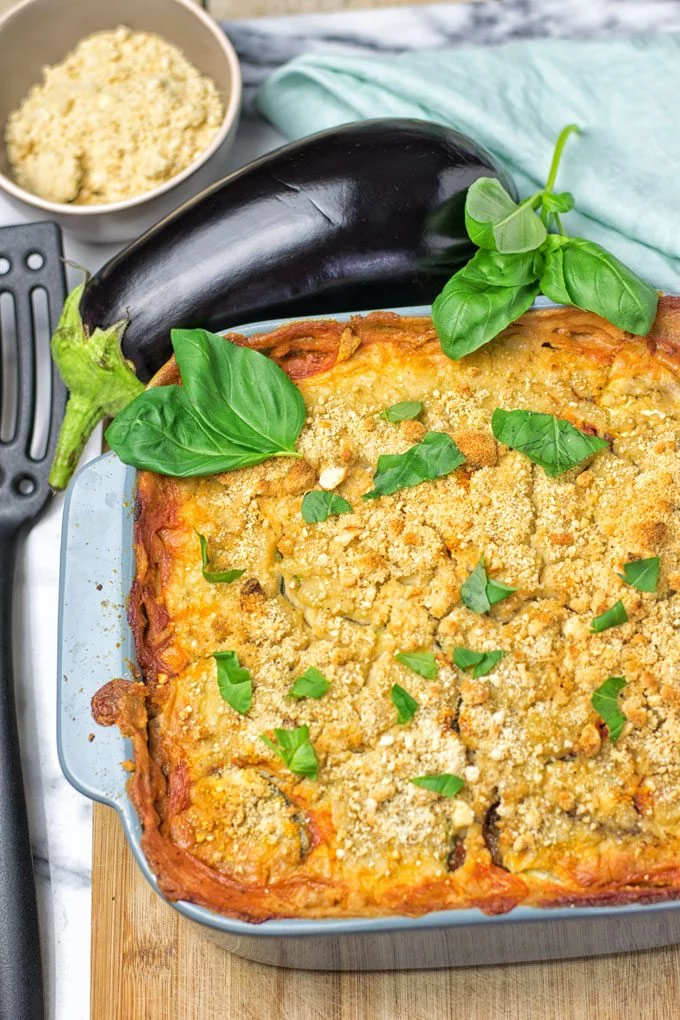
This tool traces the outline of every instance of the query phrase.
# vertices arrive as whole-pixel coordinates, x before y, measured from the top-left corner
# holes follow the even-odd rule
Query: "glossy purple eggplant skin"
[[[464,205],[467,189],[479,176],[497,176],[514,197],[514,184],[486,151],[464,135],[443,126],[410,119],[379,119],[328,130],[275,150],[222,180],[157,224],[106,264],[86,285],[79,309],[88,330],[128,318],[122,349],[144,381],[151,377],[171,354],[170,331],[173,327],[220,329],[268,318],[324,314],[365,308],[406,306],[431,302],[449,277],[475,252],[464,227]]]

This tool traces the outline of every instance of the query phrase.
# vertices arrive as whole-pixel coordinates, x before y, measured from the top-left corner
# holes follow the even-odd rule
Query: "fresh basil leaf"
[[[198,476],[228,471],[260,463],[272,456],[296,455],[294,446],[305,419],[305,405],[299,390],[275,363],[258,352],[237,346],[204,330],[173,330],[173,343],[183,385],[157,387],[144,392],[118,414],[106,432],[107,441],[123,462],[138,468],[176,477]]]
[[[234,569],[223,571],[217,571],[210,569],[208,549],[208,544],[206,539],[203,535],[196,531],[200,544],[202,564],[202,573],[205,580],[211,583],[231,583],[241,577],[245,571],[244,569]]]
[[[470,282],[501,287],[516,287],[532,283],[538,279],[540,272],[536,273],[536,258],[538,253],[534,251],[513,254],[484,249],[480,249],[468,263],[459,271],[461,276]]]
[[[481,347],[494,338],[512,322],[529,309],[539,292],[539,283],[535,282],[520,286],[497,286],[472,280],[462,270],[450,279],[435,300],[432,307],[432,318],[444,353],[450,358],[457,360]]]
[[[620,577],[629,585],[643,592],[655,593],[657,589],[660,569],[660,558],[656,556],[650,558],[627,562],[624,566],[624,573]]]
[[[454,662],[457,667],[472,674],[473,678],[480,678],[491,672],[505,654],[501,649],[487,652],[478,652],[458,646],[454,650]]]
[[[546,238],[546,227],[532,209],[535,196],[519,204],[515,203],[496,178],[479,178],[470,187],[466,196],[465,213],[466,228],[471,240],[481,248],[495,249],[503,253],[514,253],[530,251],[539,247]]]
[[[405,401],[390,406],[384,409],[380,414],[380,418],[392,423],[396,423],[417,418],[423,412],[423,403],[419,401]]]
[[[240,666],[236,651],[218,651],[211,656],[216,660],[218,688],[222,697],[238,714],[246,714],[252,705],[252,681],[250,671]]]
[[[183,385],[192,404],[209,428],[241,446],[270,456],[295,453],[295,444],[305,420],[306,408],[301,393],[287,375],[274,361],[257,351],[231,343],[221,336],[199,329],[176,329],[171,331],[171,339]]]
[[[314,749],[309,740],[309,729],[306,724],[292,729],[275,729],[275,742],[263,733],[260,738],[284,763],[291,772],[316,780],[318,773],[318,763]]]
[[[391,686],[390,696],[393,703],[397,709],[398,717],[397,721],[400,725],[404,725],[412,719],[418,708],[418,703],[404,688],[397,684]]]
[[[483,614],[489,611],[491,606],[507,598],[517,589],[497,580],[488,578],[484,563],[484,556],[477,565],[460,588],[461,602],[474,613]]]
[[[496,439],[507,446],[522,453],[543,468],[550,477],[557,477],[573,467],[582,463],[599,451],[608,448],[607,442],[599,437],[584,433],[567,421],[543,413],[521,410],[508,411],[498,408],[492,414],[492,430]]]
[[[468,188],[465,206],[465,221],[467,232],[473,243],[481,248],[495,249],[494,224],[510,215],[517,209],[518,205],[496,178],[480,178]]]
[[[298,699],[304,698],[317,699],[321,698],[330,688],[330,683],[322,673],[315,667],[309,667],[303,674],[296,679],[290,691],[291,696]]]
[[[592,694],[591,703],[593,708],[608,727],[610,741],[615,742],[620,736],[627,719],[618,707],[618,695],[626,685],[626,680],[622,677],[610,677]]]
[[[657,291],[611,254],[593,242],[582,238],[568,238],[559,246],[547,251],[545,268],[540,280],[542,292],[556,302],[571,305],[594,312],[621,329],[640,335],[646,335],[650,330],[656,316],[658,301]]]
[[[426,652],[399,652],[394,654],[395,659],[412,670],[419,675],[429,680],[436,680],[437,672],[437,663],[433,654]]]
[[[363,500],[370,500],[394,493],[402,489],[413,486],[427,480],[432,480],[445,476],[465,462],[465,458],[448,434],[437,432],[428,432],[421,442],[411,447],[403,454],[383,455],[378,458],[377,468],[373,478],[374,489],[362,496]]]
[[[575,202],[573,194],[567,191],[565,192],[557,193],[550,191],[544,191],[541,197],[541,203],[544,210],[551,213],[565,213],[570,211],[574,208]]]
[[[208,430],[189,401],[182,386],[167,386],[147,390],[129,404],[117,415],[106,431],[106,441],[123,462],[139,469],[177,477],[205,475],[260,463],[266,457],[229,442]]]
[[[335,492],[320,490],[313,490],[304,495],[301,506],[301,513],[306,523],[325,522],[329,517],[352,512],[353,508],[349,502]]]
[[[529,198],[517,205],[495,179],[481,178],[470,187],[466,201],[465,214],[466,227],[472,240],[481,247],[508,254],[526,252],[539,248],[546,236],[546,227],[531,207],[536,197]]]
[[[455,797],[464,786],[464,782],[461,778],[454,774],[441,773],[443,774],[427,775],[415,777],[410,780],[412,784],[439,794],[446,797]]]
[[[492,606],[504,600],[517,590],[516,588],[506,584],[493,578],[489,578],[486,587],[486,594],[489,601]]]
[[[623,624],[629,620],[623,601],[619,600],[608,610],[594,618],[591,623],[591,631],[595,633],[599,633],[611,628]]]

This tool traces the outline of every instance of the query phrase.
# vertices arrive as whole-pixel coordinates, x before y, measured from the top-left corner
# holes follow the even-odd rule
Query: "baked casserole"
[[[135,526],[136,575],[128,609],[142,675],[139,682],[113,680],[94,697],[94,715],[103,724],[117,723],[135,746],[129,792],[142,821],[144,850],[164,894],[247,920],[410,914],[470,906],[498,914],[516,906],[640,902],[675,898],[680,889],[680,299],[665,298],[650,336],[638,339],[575,307],[533,309],[487,346],[455,363],[444,356],[430,319],[377,313],[336,321],[294,322],[263,336],[228,338],[267,353],[296,381],[308,410],[296,457],[281,457],[221,475],[182,479],[139,473]],[[599,441],[592,455],[557,477],[496,438],[491,422],[497,408],[551,415]],[[379,457],[409,452],[433,433],[451,437],[463,462],[437,477],[370,499]],[[237,711],[222,694],[218,673],[226,655],[253,687],[246,711]],[[300,510],[310,491],[337,495],[341,509],[309,521]],[[294,772],[283,734],[297,733],[309,767]],[[635,583],[634,564],[656,564],[655,584]],[[179,383],[177,367],[170,361],[153,385]],[[234,571],[229,583],[215,583],[210,572]],[[412,404],[409,418],[384,409]],[[597,691],[615,714],[598,711]]]

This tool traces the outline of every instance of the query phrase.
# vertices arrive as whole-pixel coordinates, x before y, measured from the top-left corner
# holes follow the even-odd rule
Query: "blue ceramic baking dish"
[[[680,903],[612,907],[539,909],[519,907],[505,915],[489,917],[477,910],[439,911],[417,918],[397,917],[326,920],[273,920],[258,925],[234,920],[184,901],[172,906],[205,929],[205,933],[236,954],[258,962],[293,968],[335,970],[412,969],[515,962],[614,953],[668,945],[680,941]],[[133,575],[132,536],[135,472],[121,463],[114,454],[105,454],[82,469],[70,485],[65,504],[61,556],[58,679],[58,742],[61,766],[69,781],[85,795],[117,810],[131,848],[146,878],[157,889],[157,884],[140,847],[140,823],[125,791],[127,774],[119,765],[131,756],[131,744],[114,728],[97,728],[90,714],[90,697],[112,677],[130,677],[136,653],[124,610]],[[273,329],[285,319],[251,325],[240,330],[247,334]],[[406,314],[430,314],[426,307],[399,310]]]

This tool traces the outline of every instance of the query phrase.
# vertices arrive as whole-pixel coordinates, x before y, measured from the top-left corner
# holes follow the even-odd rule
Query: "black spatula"
[[[55,327],[66,293],[60,229],[52,222],[0,228],[0,1020],[42,1020],[44,1007],[36,898],[13,693],[12,618],[12,593],[17,546],[21,538],[43,511],[51,496],[47,480],[58,429],[65,406],[65,391],[50,361],[46,339]]]

